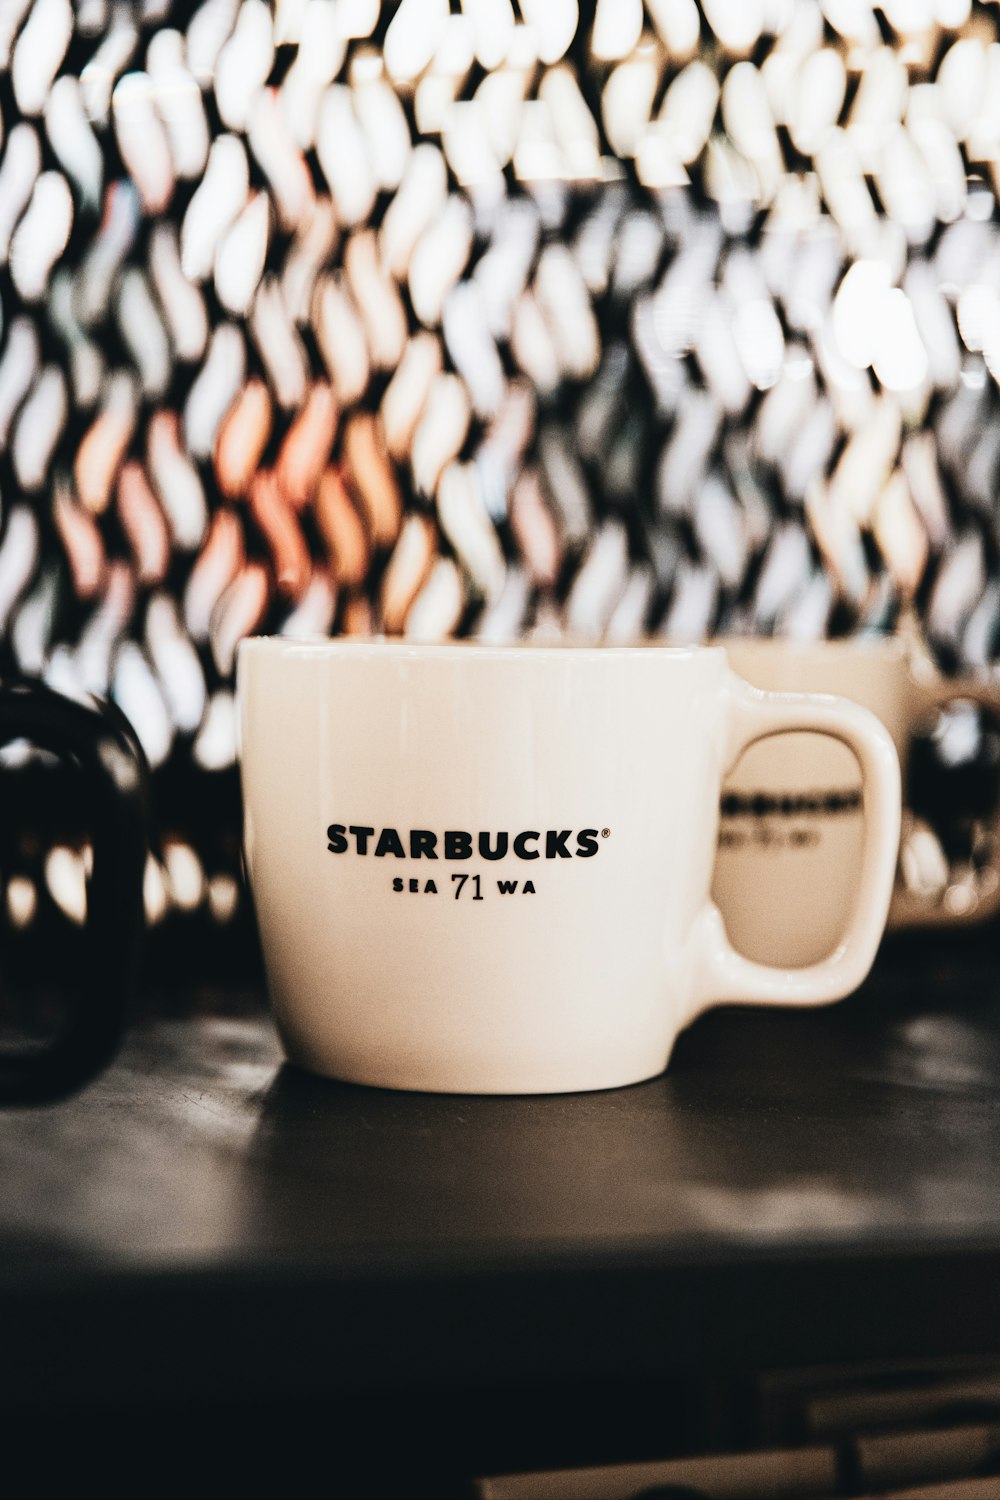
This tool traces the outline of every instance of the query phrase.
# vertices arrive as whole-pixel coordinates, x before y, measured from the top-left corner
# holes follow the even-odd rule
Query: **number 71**
[[[472,899],[475,901],[484,900],[480,888],[480,876],[477,874],[470,877],[467,873],[454,873],[450,876],[453,883],[457,882],[455,893],[455,899],[458,899],[466,882],[471,878],[475,888],[475,894]]]

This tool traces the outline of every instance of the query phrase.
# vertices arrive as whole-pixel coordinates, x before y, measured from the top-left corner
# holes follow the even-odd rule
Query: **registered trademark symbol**
[[[601,837],[606,839],[606,838],[610,837],[611,831],[610,827],[604,827],[601,831]]]

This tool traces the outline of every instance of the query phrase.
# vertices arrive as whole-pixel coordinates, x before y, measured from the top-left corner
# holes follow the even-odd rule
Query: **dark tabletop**
[[[884,952],[866,988],[847,1003],[811,1012],[727,1008],[706,1016],[682,1038],[665,1077],[608,1094],[503,1099],[392,1094],[314,1079],[286,1065],[260,995],[219,992],[162,995],[145,1009],[115,1066],[76,1098],[49,1108],[0,1113],[0,1384],[6,1390],[68,1392],[85,1379],[107,1388],[170,1389],[182,1368],[187,1390],[310,1390],[450,1377],[491,1381],[530,1368],[550,1376],[658,1372],[689,1366],[983,1352],[1000,1350],[1000,960],[990,935],[899,943]]]

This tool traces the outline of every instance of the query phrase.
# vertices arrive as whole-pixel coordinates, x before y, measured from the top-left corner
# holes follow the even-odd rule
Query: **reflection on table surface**
[[[34,1261],[161,1266],[237,1266],[264,1255],[268,1264],[431,1265],[473,1260],[494,1264],[697,1260],[701,1251],[725,1258],[839,1245],[855,1253],[878,1246],[995,1239],[1000,1231],[1000,973],[986,943],[958,946],[892,944],[857,997],[836,1006],[811,1012],[731,1008],[708,1015],[682,1037],[666,1075],[630,1089],[590,1095],[500,1098],[431,1096],[375,1091],[312,1077],[286,1064],[259,994],[169,995],[137,1026],[114,1068],[77,1098],[47,1110],[0,1115],[0,1239],[8,1269]]]

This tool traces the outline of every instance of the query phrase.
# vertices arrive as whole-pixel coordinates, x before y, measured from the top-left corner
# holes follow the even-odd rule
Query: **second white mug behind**
[[[813,964],[837,948],[856,894],[862,860],[863,818],[861,777],[857,761],[843,745],[826,737],[799,734],[777,737],[751,747],[724,782],[719,845],[712,890],[736,949],[757,960],[798,965]],[[1000,705],[1000,688],[994,684],[943,679],[905,637],[803,643],[778,639],[729,638],[721,641],[733,670],[754,686],[765,691],[824,693],[848,698],[875,713],[892,736],[903,771],[905,801],[906,766],[915,733],[949,703],[967,698],[996,710]],[[889,928],[982,920],[1000,907],[1000,876],[988,867],[967,899],[951,901],[945,888],[919,893],[897,878],[888,917]]]

